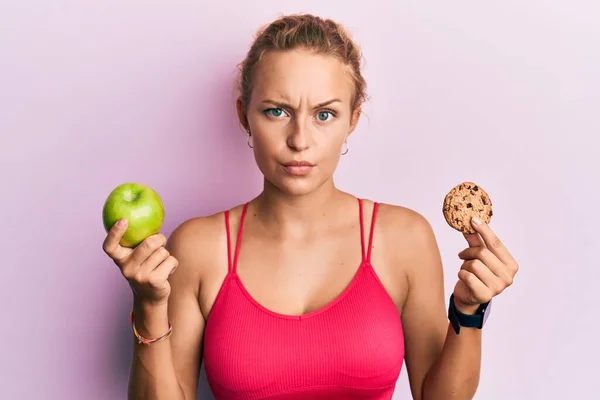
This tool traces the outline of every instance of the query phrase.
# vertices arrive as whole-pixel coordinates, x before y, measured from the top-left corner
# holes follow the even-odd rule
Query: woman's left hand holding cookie
[[[464,261],[458,274],[459,280],[454,289],[454,302],[457,309],[464,314],[474,314],[480,305],[486,303],[512,285],[515,276],[519,268],[518,264],[499,238],[495,234],[488,225],[475,218],[471,224],[477,233],[471,234],[463,234],[467,241],[469,246],[457,255]]]

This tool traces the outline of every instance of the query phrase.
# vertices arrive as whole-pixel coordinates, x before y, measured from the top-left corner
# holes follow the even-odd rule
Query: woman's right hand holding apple
[[[115,262],[133,290],[136,301],[145,306],[162,306],[167,304],[171,289],[168,279],[178,265],[177,259],[171,255],[165,246],[167,241],[166,237],[160,233],[150,236],[134,248],[124,247],[119,243],[127,230],[127,220],[123,219],[113,225],[107,234],[102,246],[105,253]]]

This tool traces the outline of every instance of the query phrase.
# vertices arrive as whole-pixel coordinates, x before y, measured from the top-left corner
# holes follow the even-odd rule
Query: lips
[[[306,161],[292,161],[284,164],[283,165],[287,167],[294,166],[309,166],[311,167],[315,165]]]
[[[296,176],[304,176],[310,173],[315,164],[303,160],[299,161],[294,160],[281,165],[288,174]]]

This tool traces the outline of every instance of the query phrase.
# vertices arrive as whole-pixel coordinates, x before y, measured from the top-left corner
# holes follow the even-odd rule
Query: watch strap
[[[482,329],[484,321],[484,315],[487,308],[490,302],[485,303],[480,305],[476,311],[473,315],[461,313],[455,306],[454,299],[454,293],[450,297],[448,316],[452,325],[457,335],[460,331],[460,327],[468,327],[473,328]]]

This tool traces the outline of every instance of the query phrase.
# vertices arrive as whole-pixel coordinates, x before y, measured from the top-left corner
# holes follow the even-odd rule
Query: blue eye
[[[329,116],[330,116],[334,115],[329,111],[323,111],[318,113],[318,118],[321,122],[325,122],[329,120]]]
[[[279,108],[272,108],[265,111],[265,113],[270,114],[270,115],[275,117],[279,117],[283,115],[283,109]]]

